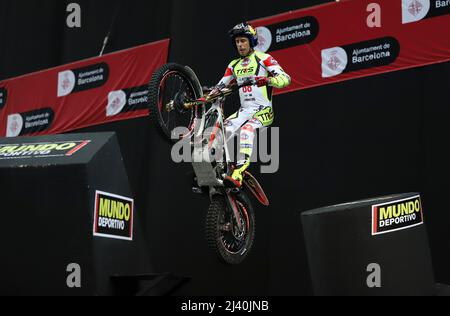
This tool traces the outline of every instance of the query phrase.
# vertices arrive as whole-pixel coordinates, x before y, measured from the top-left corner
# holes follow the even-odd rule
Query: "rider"
[[[237,24],[229,33],[233,44],[239,53],[240,57],[232,61],[229,65],[224,76],[216,87],[218,89],[234,83],[241,85],[250,81],[252,85],[244,86],[239,90],[241,106],[238,112],[230,116],[225,122],[225,127],[228,140],[232,137],[240,130],[240,158],[231,176],[227,176],[224,180],[224,184],[229,187],[241,187],[243,178],[243,173],[249,166],[253,147],[254,133],[257,129],[269,126],[273,123],[274,115],[272,108],[272,93],[273,87],[278,88],[283,88],[288,86],[291,82],[291,78],[284,71],[275,59],[270,55],[254,50],[258,43],[258,38],[256,30],[250,25],[246,23]],[[215,93],[214,89],[211,93]]]

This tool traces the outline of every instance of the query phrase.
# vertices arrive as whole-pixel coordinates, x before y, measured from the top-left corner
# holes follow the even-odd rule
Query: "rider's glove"
[[[213,96],[219,93],[220,91],[220,89],[216,87],[214,88],[209,92],[208,96]]]
[[[207,95],[212,96],[220,93],[221,91],[225,86],[224,84],[220,84],[216,86],[209,92],[209,94]]]
[[[254,78],[255,83],[258,87],[262,87],[268,85],[270,81],[268,77],[261,76],[257,76],[255,77]]]

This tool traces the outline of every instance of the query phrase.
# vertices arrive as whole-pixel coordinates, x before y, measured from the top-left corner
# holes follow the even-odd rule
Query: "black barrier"
[[[4,139],[0,139],[0,187],[2,198],[0,240],[2,252],[0,263],[0,295],[108,295],[117,293],[111,281],[112,276],[145,274],[152,271],[149,254],[142,235],[139,207],[135,205],[115,133],[93,133]]]
[[[428,239],[423,219],[423,212],[419,194],[401,194],[322,208],[302,213],[302,220],[314,292],[317,295],[434,295],[434,279]]]

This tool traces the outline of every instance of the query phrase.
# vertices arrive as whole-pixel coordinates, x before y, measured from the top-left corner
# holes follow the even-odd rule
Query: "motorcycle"
[[[226,86],[214,89],[203,89],[194,71],[189,67],[173,63],[169,63],[163,66],[153,74],[149,87],[149,95],[150,117],[164,138],[172,142],[189,141],[192,155],[192,164],[195,175],[195,181],[194,192],[199,193],[206,191],[209,195],[211,203],[207,212],[205,228],[206,238],[209,246],[223,262],[233,265],[243,262],[252,248],[254,242],[256,225],[254,209],[249,198],[249,192],[264,206],[269,206],[269,200],[257,180],[246,170],[242,187],[238,189],[224,186],[224,178],[232,173],[234,165],[227,143],[224,123],[225,119],[223,108],[226,97],[230,96],[244,86],[249,86],[255,84],[251,80],[240,85]]]

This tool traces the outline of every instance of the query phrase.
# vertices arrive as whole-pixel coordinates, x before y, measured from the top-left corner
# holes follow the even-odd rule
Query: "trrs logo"
[[[94,226],[94,236],[107,238],[127,240],[132,241],[133,239],[133,231],[134,199],[100,191],[96,191],[95,197]]]
[[[420,196],[415,196],[413,197],[372,206],[372,235],[375,235],[389,233],[395,231],[406,229],[423,224],[423,214]]]
[[[259,121],[263,123],[264,124],[270,124],[273,122],[275,114],[274,116],[274,113],[272,107],[269,107],[264,110],[260,112],[259,112],[255,115],[258,117]]]
[[[239,76],[247,74],[252,74],[255,70],[255,68],[253,67],[248,67],[250,68],[240,69],[236,70],[236,74]]]

